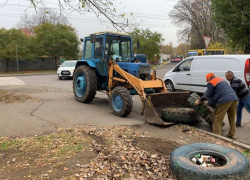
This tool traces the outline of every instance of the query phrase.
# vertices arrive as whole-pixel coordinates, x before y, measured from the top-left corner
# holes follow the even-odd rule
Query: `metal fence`
[[[9,65],[8,70],[11,71],[17,71],[17,69],[20,71],[38,70],[54,70],[58,68],[59,63],[57,62],[55,66],[55,61],[53,57],[51,58],[39,58],[36,60],[18,60],[18,69],[17,66],[17,61],[15,60],[11,60],[9,61]],[[5,72],[6,70],[6,60],[0,60],[0,72]]]

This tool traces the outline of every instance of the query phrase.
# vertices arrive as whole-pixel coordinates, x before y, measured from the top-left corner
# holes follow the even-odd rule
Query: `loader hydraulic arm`
[[[113,88],[113,81],[117,81],[127,83],[136,90],[140,98],[142,103],[142,108],[141,113],[143,116],[144,112],[145,104],[147,100],[145,89],[157,89],[159,93],[160,92],[167,92],[167,90],[163,81],[159,78],[155,76],[155,73],[152,74],[154,75],[150,75],[154,78],[148,81],[144,81],[128,73],[122,69],[120,67],[115,61],[111,60],[109,62],[110,67],[109,70],[109,95],[111,95],[111,92]],[[123,77],[123,79],[121,78],[114,77],[114,71],[116,71],[119,75]]]
[[[119,65],[114,62],[115,61],[110,60],[109,63],[110,63],[109,74],[109,89],[110,89],[109,93],[110,95],[112,88],[113,90],[113,81],[115,81],[126,82],[136,90],[142,101],[146,99],[145,89],[150,89],[150,88],[154,89],[158,89],[158,92],[167,92],[164,82],[159,78],[157,77],[155,77],[155,79],[147,81],[144,81],[132,75],[121,69]],[[123,77],[123,79],[112,76],[115,70],[119,75]]]

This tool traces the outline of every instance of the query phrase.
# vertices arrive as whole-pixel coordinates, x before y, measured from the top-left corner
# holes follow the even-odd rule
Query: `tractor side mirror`
[[[90,37],[91,43],[95,43],[96,41],[96,35],[95,34],[91,34]]]

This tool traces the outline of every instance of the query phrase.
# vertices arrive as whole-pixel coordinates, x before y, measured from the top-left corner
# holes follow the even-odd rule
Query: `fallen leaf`
[[[125,156],[121,155],[121,158],[123,161],[126,160]]]

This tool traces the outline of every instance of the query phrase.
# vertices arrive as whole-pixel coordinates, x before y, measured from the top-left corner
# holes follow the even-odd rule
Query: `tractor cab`
[[[101,76],[108,76],[107,67],[106,65],[109,59],[113,59],[123,70],[139,78],[146,79],[150,72],[150,66],[147,62],[145,54],[133,54],[133,48],[132,50],[133,45],[132,38],[127,33],[107,32],[102,32],[98,33],[92,34],[84,38],[84,43],[82,61],[87,63],[90,67],[97,68]],[[80,61],[76,67],[82,64]]]

